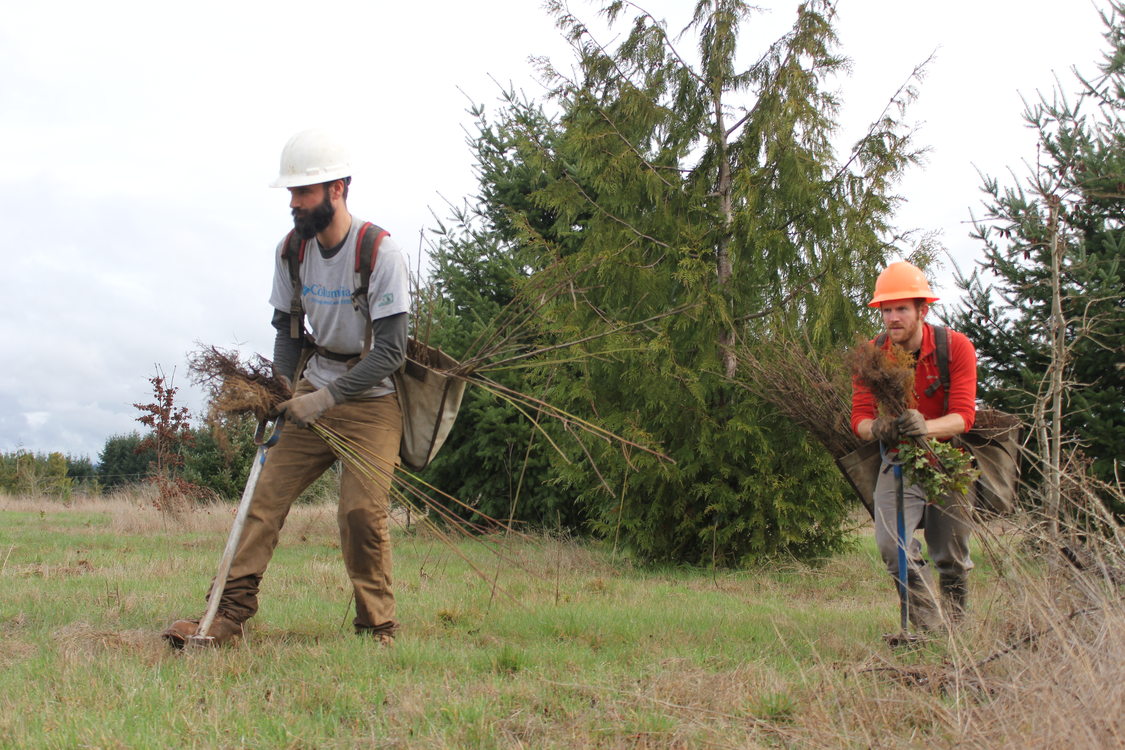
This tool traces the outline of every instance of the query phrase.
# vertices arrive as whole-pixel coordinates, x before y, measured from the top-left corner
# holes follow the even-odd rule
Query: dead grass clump
[[[284,380],[274,377],[271,362],[259,355],[254,355],[243,364],[237,351],[225,351],[213,346],[202,348],[189,357],[188,363],[193,376],[193,382],[206,388],[209,396],[210,409],[208,417],[212,424],[224,417],[249,414],[259,421],[263,421],[273,414],[280,403],[290,398],[292,394],[291,387]]]
[[[0,666],[6,669],[33,657],[38,652],[33,644],[5,633],[3,638],[0,642]]]
[[[1039,615],[1047,620],[1029,633],[1028,647],[997,661],[996,699],[968,709],[965,719],[978,729],[971,738],[973,747],[1053,747],[1098,748],[1125,746],[1125,684],[1122,680],[1122,665],[1125,661],[1125,613],[1119,603],[1109,609],[1101,608],[1073,613],[1043,612]]]
[[[52,633],[52,638],[55,642],[63,659],[69,662],[85,662],[107,652],[126,653],[145,655],[156,653],[162,654],[167,649],[156,630],[139,630],[115,631],[96,628],[84,622],[76,622],[63,627]]]
[[[71,563],[58,564],[36,563],[31,563],[24,565],[9,566],[7,569],[14,575],[21,577],[37,577],[47,579],[55,579],[79,576],[94,572],[94,566],[88,561],[84,559]]]

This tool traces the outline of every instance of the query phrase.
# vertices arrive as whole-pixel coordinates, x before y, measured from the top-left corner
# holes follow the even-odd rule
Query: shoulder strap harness
[[[353,307],[358,311],[363,311],[365,322],[364,346],[360,356],[365,356],[370,350],[372,335],[372,322],[368,313],[368,294],[370,277],[378,258],[378,249],[383,238],[389,235],[387,231],[369,222],[365,222],[359,229],[357,240],[358,250],[355,256],[355,272],[357,279],[352,298]],[[282,257],[287,260],[292,288],[292,297],[290,307],[290,337],[296,339],[304,338],[304,311],[302,301],[303,286],[299,274],[300,266],[304,259],[308,241],[299,237],[295,230],[291,230],[284,242]]]

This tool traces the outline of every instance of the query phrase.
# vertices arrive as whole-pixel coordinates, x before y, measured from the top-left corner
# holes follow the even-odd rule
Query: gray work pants
[[[963,577],[973,566],[969,553],[969,541],[971,533],[971,497],[964,495],[949,495],[932,504],[927,504],[925,493],[919,485],[905,485],[904,490],[904,513],[907,542],[908,567],[922,573],[925,566],[921,545],[913,533],[920,526],[924,526],[924,536],[928,553],[940,575]],[[892,576],[898,576],[898,553],[895,480],[893,466],[884,460],[881,467],[874,494],[875,529],[876,541],[881,557]]]

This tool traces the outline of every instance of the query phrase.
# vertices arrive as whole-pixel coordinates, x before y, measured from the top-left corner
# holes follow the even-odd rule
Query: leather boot
[[[924,572],[909,570],[908,575],[908,588],[909,618],[911,625],[917,630],[923,632],[938,630],[941,626],[941,617],[932,593],[933,587],[928,571]]]
[[[968,587],[966,575],[942,574],[938,579],[944,605],[951,621],[957,622],[963,619],[968,607]]]
[[[215,646],[224,646],[232,643],[243,635],[243,625],[220,611],[213,620],[208,635],[212,638],[205,644]],[[200,622],[200,619],[183,619],[173,622],[161,635],[173,648],[182,649],[196,633]]]

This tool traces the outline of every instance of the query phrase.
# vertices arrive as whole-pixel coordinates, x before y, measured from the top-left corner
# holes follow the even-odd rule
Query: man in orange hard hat
[[[870,306],[880,309],[885,329],[872,343],[886,349],[897,345],[914,356],[916,408],[899,415],[878,415],[875,397],[858,382],[853,383],[852,428],[861,439],[881,441],[884,459],[874,493],[875,538],[882,558],[893,577],[897,575],[899,546],[895,475],[892,470],[901,441],[908,438],[935,438],[943,441],[971,430],[976,414],[976,355],[974,346],[963,334],[925,323],[930,304],[938,300],[921,270],[908,262],[894,262],[878,276]],[[915,626],[925,630],[937,625],[932,582],[914,530],[923,528],[928,552],[939,574],[939,584],[948,616],[955,620],[962,616],[967,605],[967,576],[973,565],[969,555],[970,521],[970,499],[962,494],[930,499],[918,484],[903,487],[903,517],[911,620]]]

